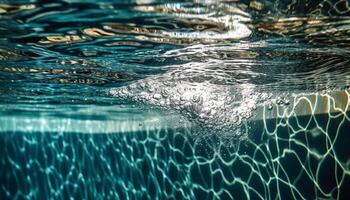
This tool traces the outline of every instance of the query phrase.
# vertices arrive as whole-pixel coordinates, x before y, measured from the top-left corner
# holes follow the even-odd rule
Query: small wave
[[[36,1],[0,4],[0,77],[2,102],[25,102],[29,103],[46,102],[74,102],[96,104],[125,100],[126,104],[132,101],[179,112],[205,129],[218,133],[236,135],[244,135],[244,122],[256,114],[255,107],[294,93],[337,90],[347,88],[349,84],[349,70],[348,13],[344,6],[337,9],[330,8],[328,14],[325,7],[309,3],[305,8],[307,12],[298,10],[299,6],[292,4],[288,6],[282,1],[272,5],[267,1],[194,1],[190,2],[146,1],[102,1],[98,3],[91,1],[68,0],[51,2]]]

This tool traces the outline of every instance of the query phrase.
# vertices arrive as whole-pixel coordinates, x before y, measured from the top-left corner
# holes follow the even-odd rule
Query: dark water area
[[[350,170],[349,133],[350,71],[350,12],[349,1],[291,0],[237,0],[185,0],[181,1],[159,0],[56,0],[52,1],[34,0],[0,1],[0,199],[350,199]]]

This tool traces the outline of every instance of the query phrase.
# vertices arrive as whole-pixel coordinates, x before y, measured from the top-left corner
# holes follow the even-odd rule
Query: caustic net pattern
[[[192,134],[192,128],[170,128],[161,127],[156,131],[148,130],[126,133],[104,134],[65,133],[61,132],[3,132],[0,136],[0,189],[1,199],[174,199],[348,199],[350,195],[350,141],[349,137],[350,123],[347,111],[349,97],[348,93],[344,92],[346,105],[338,107],[332,96],[319,94],[296,97],[289,107],[290,111],[281,111],[279,107],[270,108],[268,105],[263,108],[263,119],[247,122],[249,133],[247,138],[231,143],[219,135],[212,134],[200,139]],[[323,98],[328,106],[328,113],[320,114],[315,112],[319,98]],[[309,116],[295,112],[302,103],[304,111],[308,109]],[[279,117],[267,117],[269,112],[277,112]]]

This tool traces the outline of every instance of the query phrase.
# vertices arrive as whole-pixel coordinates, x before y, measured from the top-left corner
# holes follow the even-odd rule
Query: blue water
[[[348,133],[350,119],[348,111],[350,99],[349,86],[349,1],[283,1],[273,0],[251,1],[212,1],[200,0],[178,1],[144,0],[125,1],[117,0],[86,1],[80,0],[57,0],[53,1],[31,0],[12,1],[0,0],[0,199],[350,199],[350,158]]]

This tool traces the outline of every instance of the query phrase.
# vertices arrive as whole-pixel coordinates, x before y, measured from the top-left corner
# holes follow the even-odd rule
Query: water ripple
[[[214,127],[213,130],[241,134],[237,129],[244,119],[251,118],[257,106],[286,95],[301,92],[325,91],[349,88],[349,13],[345,6],[339,5],[326,9],[326,3],[316,4],[309,4],[301,9],[300,5],[286,4],[279,1],[272,5],[267,1],[156,1],[152,0],[144,1],[84,1],[72,0],[48,2],[39,1],[21,1],[16,3],[5,1],[0,6],[0,94],[2,103],[16,102],[37,103],[76,102],[90,104],[124,102],[128,104],[135,102],[177,111],[205,127]]]

